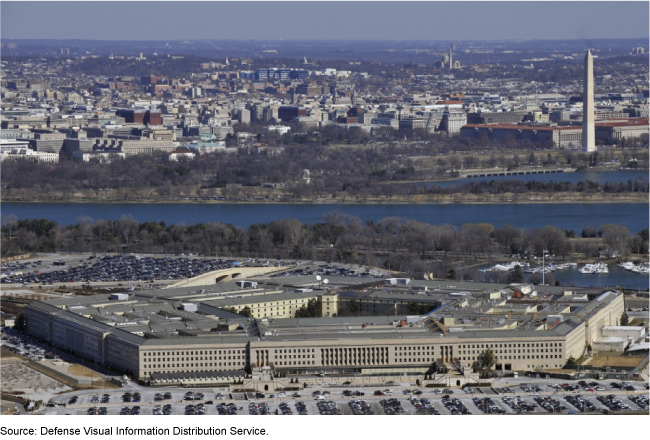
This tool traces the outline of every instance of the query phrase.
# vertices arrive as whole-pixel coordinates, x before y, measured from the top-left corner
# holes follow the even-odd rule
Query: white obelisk
[[[593,58],[591,52],[588,50],[585,57],[584,69],[583,110],[582,133],[582,150],[585,152],[592,152],[596,151],[595,140],[594,109],[593,66]]]

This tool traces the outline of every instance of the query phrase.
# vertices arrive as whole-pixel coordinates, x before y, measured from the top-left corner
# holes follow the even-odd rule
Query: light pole
[[[545,256],[548,251],[547,249],[543,249],[542,256],[543,265],[542,270],[542,285],[546,284],[545,283]]]

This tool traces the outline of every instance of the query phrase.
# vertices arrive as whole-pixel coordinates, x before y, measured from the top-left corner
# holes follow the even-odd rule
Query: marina
[[[525,282],[542,282],[541,275],[547,276],[546,283],[551,284],[557,281],[563,286],[573,287],[619,286],[629,289],[647,290],[649,286],[648,271],[648,263],[635,264],[631,262],[612,264],[599,263],[580,265],[574,262],[553,262],[543,265],[539,264],[530,265],[526,262],[517,262],[496,264],[486,264],[478,266],[478,272],[486,276],[492,273],[501,273],[505,274],[514,269],[514,265],[521,265]]]

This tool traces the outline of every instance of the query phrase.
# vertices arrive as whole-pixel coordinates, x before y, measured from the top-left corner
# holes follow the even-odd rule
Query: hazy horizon
[[[646,2],[343,2],[35,2],[1,1],[1,35],[2,39],[128,41],[213,40],[226,41],[250,40],[273,41],[441,41],[587,40],[648,38],[650,3]]]

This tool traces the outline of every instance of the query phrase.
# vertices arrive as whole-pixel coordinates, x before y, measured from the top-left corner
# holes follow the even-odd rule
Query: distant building
[[[373,118],[371,121],[371,125],[374,126],[386,126],[390,127],[394,129],[398,129],[399,127],[399,122],[396,118],[376,117],[378,118]]]
[[[226,145],[224,141],[220,141],[216,142],[194,142],[187,144],[183,145],[183,147],[188,149],[192,152],[199,154],[212,154],[226,150]]]
[[[30,139],[29,142],[30,147],[35,151],[52,153],[59,154],[63,148],[66,135],[63,133],[37,133],[34,135],[34,139]]]
[[[182,158],[189,160],[196,158],[193,152],[185,150],[176,150],[169,153],[168,157],[168,161],[173,162],[177,161]]]
[[[27,140],[7,139],[0,139],[0,153],[10,152],[16,150],[22,150],[29,149],[29,143]]]
[[[0,153],[0,161],[26,160],[35,162],[58,163],[59,161],[59,154],[53,153],[38,152],[25,147],[26,148],[15,148],[11,150],[4,151]]]
[[[462,111],[444,111],[442,119],[440,126],[441,130],[446,131],[448,135],[451,135],[460,133],[462,127],[467,124],[467,114]]]
[[[328,86],[315,85],[305,84],[301,84],[296,87],[296,93],[299,94],[311,96],[330,95],[330,87]]]
[[[427,123],[424,119],[418,118],[403,118],[399,120],[399,129],[411,130],[422,129],[426,128]]]
[[[281,121],[286,122],[292,121],[299,117],[308,117],[307,109],[299,107],[291,106],[280,106],[278,110],[278,116]]]
[[[539,126],[527,125],[501,124],[489,125],[469,124],[462,127],[460,134],[465,137],[472,137],[479,138],[485,135],[490,139],[503,140],[510,138],[518,141],[526,139],[532,142],[551,142],[557,148],[578,148],[581,144],[581,135],[582,129],[578,126]]]
[[[120,109],[115,112],[116,116],[122,117],[125,119],[125,123],[145,124],[152,125],[162,125],[162,114],[160,111],[144,110],[124,109]]]
[[[124,139],[102,138],[98,138],[94,140],[94,144],[92,150],[99,151],[116,151],[124,153],[127,156],[139,154],[151,154],[159,151],[166,152],[170,152],[176,149],[176,144],[170,140],[135,139],[134,140]]]
[[[125,154],[120,152],[105,152],[93,151],[89,152],[85,151],[76,151],[72,153],[72,161],[89,162],[95,160],[101,163],[109,163],[115,160],[125,158]]]
[[[249,79],[257,81],[276,80],[299,79],[307,79],[309,76],[309,71],[300,69],[287,69],[272,68],[268,69],[259,69],[247,72],[243,71],[239,73],[239,77],[243,79]]]
[[[250,124],[251,120],[251,114],[250,110],[246,109],[237,109],[233,111],[233,115],[236,120],[241,124]]]
[[[516,124],[522,121],[528,111],[523,111],[501,112],[483,112],[467,113],[467,124],[481,124],[504,123],[509,123]]]
[[[582,147],[582,127],[578,125],[558,126],[528,124],[468,124],[461,129],[461,136],[480,138],[484,133],[490,139],[504,140],[509,137],[515,140],[522,140],[527,139],[533,142],[553,142],[555,148],[577,148]],[[607,143],[615,143],[621,139],[637,137],[648,133],[648,118],[639,118],[612,122],[595,123],[595,137]]]
[[[234,130],[232,126],[226,125],[214,125],[210,127],[212,132],[215,136],[216,140],[225,140],[228,135],[232,135],[234,134]]]
[[[7,139],[11,140],[24,139],[34,139],[34,133],[28,130],[20,129],[4,129],[0,131],[0,139]]]
[[[643,135],[647,135],[649,131],[649,127],[648,118],[638,118],[625,120],[604,122],[595,124],[595,138],[603,141],[607,143],[615,144],[622,139],[627,138],[635,138]]]
[[[287,133],[290,132],[291,128],[287,126],[277,125],[271,125],[266,128],[270,132],[277,132],[282,135]]]

